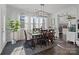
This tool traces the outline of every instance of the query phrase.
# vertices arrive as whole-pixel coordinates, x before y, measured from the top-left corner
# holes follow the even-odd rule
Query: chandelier
[[[41,6],[41,10],[40,14],[43,18],[44,16],[44,4],[40,4]]]

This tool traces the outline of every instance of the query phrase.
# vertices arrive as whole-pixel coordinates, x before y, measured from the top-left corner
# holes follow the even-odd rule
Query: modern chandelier
[[[40,4],[41,6],[41,16],[44,17],[44,4]]]

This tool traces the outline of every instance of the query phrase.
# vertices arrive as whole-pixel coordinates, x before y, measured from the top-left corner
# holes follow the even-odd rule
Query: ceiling
[[[45,4],[44,7],[44,11],[49,13],[52,14],[60,11],[61,10],[62,10],[69,7],[78,6],[77,4]],[[11,6],[12,6],[23,9],[27,11],[34,12],[36,10],[41,10],[41,8],[40,4],[11,4]]]

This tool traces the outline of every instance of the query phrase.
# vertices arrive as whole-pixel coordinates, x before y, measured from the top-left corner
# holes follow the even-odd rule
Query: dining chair
[[[39,43],[42,47],[44,44],[44,46],[48,45],[46,43],[46,37],[43,31],[42,30],[41,36],[39,40]]]
[[[32,38],[29,40],[27,40],[27,36],[28,36],[26,32],[26,30],[24,30],[25,37],[25,41],[24,46],[26,48],[32,48],[30,49],[35,48],[35,43],[33,38]]]
[[[49,31],[48,38],[51,42],[53,45],[55,37],[54,32],[50,32]]]

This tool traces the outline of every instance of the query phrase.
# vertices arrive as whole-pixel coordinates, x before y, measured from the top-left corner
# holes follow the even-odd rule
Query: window
[[[28,17],[23,15],[24,16],[20,16],[20,18],[21,28],[25,28],[27,31],[28,25]]]
[[[33,22],[34,28],[38,28],[38,22],[39,24],[38,20],[40,20],[36,17],[33,17]]]
[[[31,32],[34,26],[33,21],[34,23],[34,18],[31,18]]]
[[[47,18],[46,17],[42,18],[44,17],[32,17],[31,20],[31,30],[34,28],[42,28],[40,27],[44,24],[43,23],[45,24],[44,27],[47,28]],[[44,18],[44,22],[43,20]]]
[[[29,21],[27,15],[25,18],[25,24],[24,22],[25,26],[26,31],[28,29],[28,25]]]
[[[45,24],[45,29],[47,29],[47,18],[44,18]]]
[[[20,18],[21,28],[24,28],[24,24],[25,16],[20,16]]]
[[[21,28],[25,28],[27,30],[31,30],[32,32],[33,28],[41,28],[42,26],[46,28],[44,29],[47,29],[47,17],[42,18],[44,17],[34,17],[36,16],[31,17],[31,21],[28,16],[23,15],[21,16],[20,17]]]

